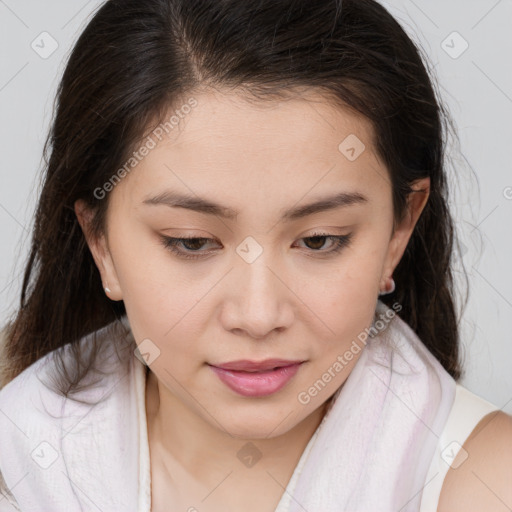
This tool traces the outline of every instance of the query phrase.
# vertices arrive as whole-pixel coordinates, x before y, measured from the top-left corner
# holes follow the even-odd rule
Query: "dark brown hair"
[[[44,150],[45,168],[18,310],[6,330],[2,384],[6,384],[39,358],[69,343],[76,363],[72,372],[61,367],[60,384],[62,394],[71,394],[93,363],[97,347],[83,354],[76,341],[126,314],[123,302],[111,302],[105,295],[99,273],[74,212],[74,202],[82,198],[94,213],[92,232],[96,237],[104,232],[108,198],[98,199],[93,192],[104,185],[130,156],[139,141],[165,118],[170,109],[195,92],[209,87],[243,92],[257,101],[290,97],[293,91],[314,90],[368,118],[374,127],[376,149],[391,175],[395,223],[402,218],[413,181],[430,176],[431,193],[394,275],[397,291],[380,299],[387,304],[401,303],[400,316],[455,379],[460,379],[458,326],[451,266],[454,227],[448,206],[444,141],[452,123],[435,90],[428,60],[387,10],[374,0],[263,0],[256,2],[233,0],[109,0],[97,10],[73,48],[58,89],[53,123]]]

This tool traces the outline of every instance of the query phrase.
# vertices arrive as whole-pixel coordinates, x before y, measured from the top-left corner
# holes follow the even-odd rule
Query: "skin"
[[[393,230],[392,192],[388,171],[374,151],[372,125],[361,116],[332,105],[314,93],[280,102],[249,103],[234,92],[204,91],[194,96],[198,105],[110,192],[106,235],[96,240],[87,234],[91,213],[80,200],[74,207],[110,300],[123,300],[137,344],[148,338],[160,354],[151,362],[146,392],[147,421],[151,458],[153,512],[173,509],[211,511],[241,510],[274,511],[304,449],[324,415],[327,401],[344,382],[357,362],[358,355],[305,405],[298,400],[298,394],[309,388],[372,322],[377,298],[401,258],[418,219],[428,199],[429,178],[415,182],[404,220]],[[267,397],[249,398],[236,394],[222,383],[208,365],[240,359],[262,360],[273,357],[304,360],[297,374],[282,390]],[[176,207],[144,204],[144,200],[167,190],[206,198],[239,211],[235,220]],[[292,221],[281,220],[282,210],[311,202],[334,192],[360,192],[368,201],[318,213]],[[159,236],[211,238],[206,244],[179,245],[178,250],[207,254],[191,261],[171,252],[161,241]],[[352,162],[337,148],[349,134],[355,134],[365,145],[365,150]],[[254,238],[263,252],[250,264],[235,251],[248,236]],[[242,465],[236,454],[250,440],[257,448],[262,458],[251,468]],[[329,235],[353,234],[350,243],[339,252],[327,254],[335,245],[331,239],[310,240],[316,230]]]
[[[463,444],[446,475],[438,505],[438,512],[509,512],[512,508],[512,417],[501,411],[495,411],[484,416],[479,422]]]

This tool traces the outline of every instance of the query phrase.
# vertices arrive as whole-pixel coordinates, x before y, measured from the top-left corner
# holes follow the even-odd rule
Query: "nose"
[[[258,339],[266,338],[274,332],[282,332],[292,324],[294,318],[293,293],[288,287],[285,276],[281,275],[269,259],[264,257],[265,252],[255,261],[251,263],[239,261],[235,270],[230,273],[231,285],[229,295],[225,298],[221,313],[221,321],[225,329],[235,334]]]

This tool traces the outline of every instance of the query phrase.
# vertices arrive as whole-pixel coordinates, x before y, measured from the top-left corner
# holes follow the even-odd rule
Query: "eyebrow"
[[[213,215],[230,220],[235,220],[239,212],[231,208],[197,196],[192,196],[172,191],[166,191],[153,197],[148,198],[143,201],[143,204],[150,205],[165,205],[169,207],[175,207],[182,208],[206,214]],[[359,192],[343,192],[336,194],[321,198],[305,205],[295,206],[282,212],[281,220],[290,221],[305,217],[314,214],[342,207],[358,204],[363,204],[368,202],[368,198]]]

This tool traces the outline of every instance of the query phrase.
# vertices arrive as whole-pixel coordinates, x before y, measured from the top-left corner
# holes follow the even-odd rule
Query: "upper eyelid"
[[[162,235],[165,239],[169,239],[181,241],[183,240],[185,241],[194,240],[192,241],[200,240],[204,240],[209,242],[212,241],[217,241],[217,239],[213,237],[201,236],[172,236]],[[299,240],[306,238],[322,237],[331,238],[335,238],[347,236],[351,236],[349,233],[345,234],[341,234],[327,233],[317,232],[319,233],[308,234],[310,235],[303,236],[296,238]]]
[[[314,237],[315,236],[342,236],[347,235],[353,230],[351,229],[355,226],[349,225],[343,227],[329,228],[311,228],[311,233],[297,237],[297,239]],[[204,235],[166,235],[162,232],[161,235],[167,238],[182,239],[196,239],[217,240],[217,237]],[[330,229],[336,229],[351,230],[350,232],[344,233],[338,233],[330,231]]]
[[[300,240],[312,238],[347,239],[348,243],[353,236],[352,232],[345,234],[341,234],[323,233],[320,232],[297,238],[297,240]],[[217,242],[216,238],[209,237],[193,236],[189,237],[185,236],[178,237],[174,237],[163,235],[162,234],[162,238],[167,241],[173,241],[177,243],[184,242],[201,240],[207,243],[213,242]],[[203,251],[199,250],[193,251],[189,249],[185,249],[185,252],[198,253],[208,251]]]

